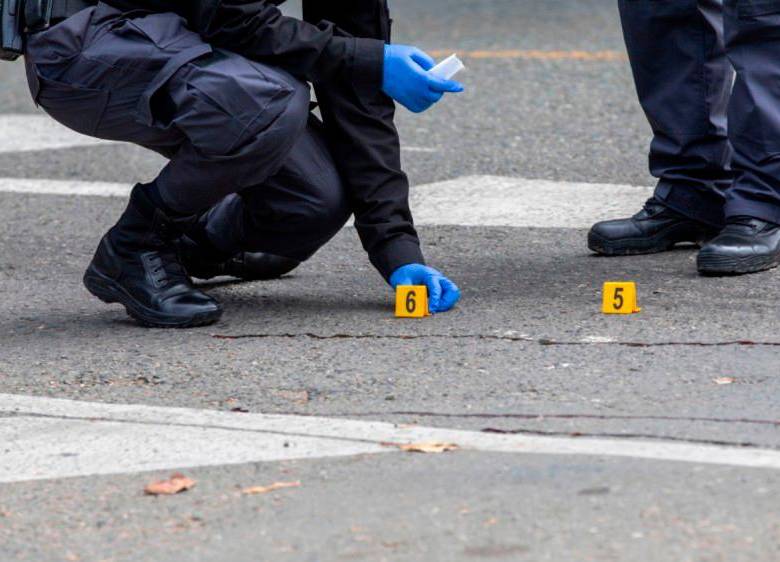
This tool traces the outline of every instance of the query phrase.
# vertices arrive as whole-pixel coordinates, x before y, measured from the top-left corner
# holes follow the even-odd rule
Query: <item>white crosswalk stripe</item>
[[[501,453],[616,457],[772,469],[780,469],[780,450],[648,441],[545,437],[525,435],[501,435],[459,430],[416,426],[403,426],[382,422],[286,415],[240,414],[218,411],[93,403],[38,397],[0,394],[0,414],[13,415],[0,423],[0,441],[3,445],[0,483],[42,479],[146,471],[150,470],[380,453],[398,451],[396,445],[427,442],[453,443],[466,450]]]
[[[131,186],[127,184],[104,182],[89,182],[74,180],[26,179],[16,178],[0,178],[0,192],[12,193],[81,196],[116,197],[125,197],[129,195]]]
[[[6,114],[0,116],[0,153],[24,152],[110,144],[106,141],[78,134],[63,126],[44,114]]]
[[[421,225],[499,226],[522,227],[583,228],[605,218],[633,214],[644,199],[651,194],[652,188],[624,185],[585,183],[488,176],[468,176],[447,181],[417,186],[412,190],[411,200],[416,222]],[[11,114],[0,116],[0,153],[93,146],[113,143],[81,135],[69,130],[43,114]],[[38,179],[0,178],[0,192],[115,197],[127,197],[131,185],[117,183]],[[434,147],[408,147],[415,152],[436,152]]]
[[[521,227],[580,228],[588,227],[598,220],[633,214],[652,193],[652,188],[610,184],[595,184],[514,178],[495,176],[468,176],[453,180],[420,186],[412,190],[411,202],[416,223],[423,225],[500,226]]]
[[[633,213],[652,192],[652,188],[609,184],[590,184],[489,176],[469,176],[454,180],[417,186],[412,189],[411,201],[416,223],[423,226],[446,225],[570,228],[584,228],[599,220]],[[126,197],[131,189],[129,184],[64,180],[39,180],[8,178],[0,178],[0,192],[111,197]]]
[[[122,144],[111,141],[102,140],[77,133],[60,124],[53,119],[42,113],[36,114],[6,114],[0,115],[0,153],[10,153],[73,148],[103,145]],[[413,153],[435,153],[439,150],[434,147],[404,146],[402,150]]]

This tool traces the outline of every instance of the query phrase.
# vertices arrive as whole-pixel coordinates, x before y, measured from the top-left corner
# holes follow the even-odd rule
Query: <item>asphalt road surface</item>
[[[779,277],[776,271],[742,278],[698,278],[692,247],[659,256],[606,260],[589,255],[584,238],[591,221],[636,212],[652,189],[645,158],[649,132],[636,100],[612,0],[393,0],[396,41],[419,44],[441,58],[456,50],[464,56],[467,91],[421,116],[399,113],[405,160],[413,185],[413,202],[429,262],[452,276],[464,290],[463,302],[451,313],[413,322],[393,319],[391,293],[368,264],[351,227],[291,276],[274,282],[244,284],[221,280],[207,286],[226,306],[225,319],[217,325],[190,331],[144,330],[86,293],[79,279],[102,233],[117,219],[131,184],[154,177],[162,160],[134,146],[95,142],[63,130],[30,104],[20,63],[0,66],[0,561],[446,561],[499,560],[774,561],[780,559]],[[622,317],[600,315],[601,285],[617,279],[638,282],[641,314]],[[177,471],[197,481],[194,488],[174,497],[146,497],[143,486]],[[405,452],[404,443],[450,442],[459,448],[440,454]],[[297,485],[253,496],[244,489],[278,482]]]

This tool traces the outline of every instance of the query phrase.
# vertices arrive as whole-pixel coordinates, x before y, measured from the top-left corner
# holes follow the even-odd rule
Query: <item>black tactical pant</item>
[[[618,0],[628,50],[641,103],[654,132],[650,156],[650,170],[660,180],[655,195],[684,214],[720,227],[726,216],[748,215],[780,224],[780,55],[780,0]]]
[[[209,211],[207,227],[212,242],[223,251],[262,251],[300,260],[308,258],[342,228],[352,211],[322,131],[322,125],[310,112],[310,87],[286,72],[207,45],[178,15],[163,13],[130,18],[101,3],[83,11],[49,29],[28,37],[26,57],[29,84],[35,100],[55,119],[81,133],[111,140],[130,142],[152,149],[170,159],[156,180],[167,206],[184,215]]]

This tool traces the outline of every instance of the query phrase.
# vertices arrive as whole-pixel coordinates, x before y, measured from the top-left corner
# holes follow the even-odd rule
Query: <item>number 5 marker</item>
[[[604,284],[602,311],[605,314],[633,314],[642,311],[637,305],[637,290],[635,282],[608,282]]]

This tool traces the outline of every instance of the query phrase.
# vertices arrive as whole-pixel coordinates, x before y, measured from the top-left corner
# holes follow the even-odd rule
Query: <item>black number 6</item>
[[[614,305],[615,310],[621,310],[624,305],[624,298],[622,294],[624,290],[622,286],[615,289],[613,307]]]
[[[414,291],[410,291],[407,295],[406,302],[406,309],[409,314],[414,313],[416,309],[416,299],[415,301],[416,294]]]

